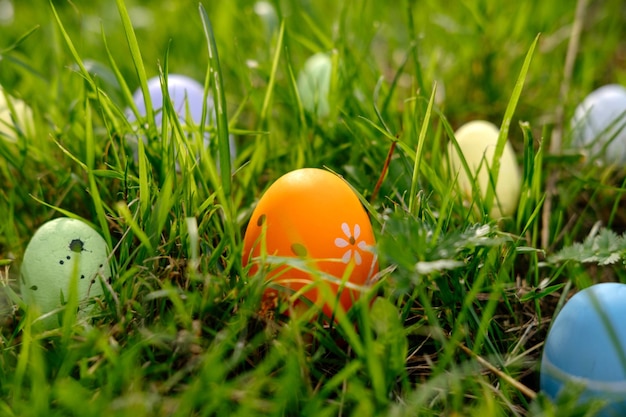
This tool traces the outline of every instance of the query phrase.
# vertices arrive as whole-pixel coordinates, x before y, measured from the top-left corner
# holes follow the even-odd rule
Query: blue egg
[[[196,126],[201,124],[204,101],[204,86],[194,79],[184,75],[170,73],[167,77],[168,93],[171,104],[182,125],[185,126],[189,123]],[[160,78],[156,76],[148,80],[147,85],[151,103],[154,111],[156,128],[160,128],[162,124],[164,99]],[[208,93],[206,103],[206,110],[205,125],[216,125],[216,112],[212,96]],[[139,87],[133,94],[133,100],[140,116],[145,117],[146,113],[146,106],[142,92]],[[229,138],[231,158],[231,163],[235,160],[236,152],[234,139],[231,134]],[[126,113],[128,120],[132,122],[136,120],[133,112],[127,109]],[[208,146],[211,138],[207,131],[204,138],[204,145]],[[145,143],[147,138],[143,137]],[[131,146],[136,147],[131,142]]]
[[[202,114],[204,99],[204,86],[197,81],[187,76],[175,74],[171,74],[167,77],[168,87],[168,93],[173,107],[181,122],[184,123],[187,115],[187,106],[189,109],[189,115],[192,121],[197,125],[202,121]],[[148,80],[147,84],[152,106],[155,112],[155,122],[157,126],[161,126],[163,111],[163,96],[160,78],[157,76]],[[146,116],[146,106],[141,89],[137,89],[133,95],[133,100],[141,116]],[[208,94],[207,101],[207,117],[205,121],[210,123],[214,117],[214,105],[212,97]]]
[[[606,163],[626,165],[626,88],[616,84],[610,84],[599,88],[588,95],[577,107],[571,121],[574,147],[588,148],[591,157],[598,157]]]
[[[580,384],[584,390],[580,398],[580,404],[595,399],[605,401],[606,405],[598,415],[603,417],[614,416],[626,416],[626,284],[614,283],[603,283],[594,285],[574,295],[565,305],[554,321],[546,339],[541,366],[540,389],[553,399],[558,398],[567,384]]]

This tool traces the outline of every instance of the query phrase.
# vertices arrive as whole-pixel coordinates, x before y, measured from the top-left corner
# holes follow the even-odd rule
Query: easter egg
[[[8,95],[0,86],[0,138],[4,138],[14,142],[18,139],[18,131],[22,131],[26,134],[30,133],[34,129],[33,124],[34,124],[32,110],[21,100]]]
[[[579,148],[588,148],[592,157],[601,157],[606,163],[622,164],[626,163],[626,88],[616,84],[610,84],[599,88],[591,93],[576,107],[571,123],[573,137],[572,144]]]
[[[108,259],[108,247],[104,239],[92,228],[80,220],[63,217],[49,221],[41,226],[32,237],[25,251],[20,271],[21,293],[26,304],[33,307],[42,315],[62,307],[69,297],[70,286],[76,279],[79,308],[84,312],[89,312],[89,299],[103,293],[100,279],[107,280],[111,279],[111,271]],[[51,328],[58,324],[57,316],[53,315],[43,319],[43,328]]]
[[[308,58],[297,79],[297,88],[303,107],[309,112],[316,115],[321,118],[325,117],[330,113],[329,101],[329,97],[332,67],[332,61],[328,54],[324,53],[318,53]]]
[[[167,79],[168,94],[173,109],[184,127],[188,121],[193,125],[200,125],[202,121],[202,116],[204,101],[204,86],[192,78],[178,74],[168,74]],[[164,99],[160,78],[156,76],[148,80],[147,85],[151,104],[154,110],[156,127],[160,128],[162,124]],[[216,125],[216,111],[212,96],[208,93],[206,103],[206,116],[204,121],[206,125]],[[137,89],[133,95],[133,101],[141,117],[146,117],[146,103],[141,89]],[[229,135],[229,141],[232,162],[236,156],[236,147],[233,136]],[[135,121],[135,116],[129,108],[125,113],[130,122]],[[207,131],[204,138],[204,146],[209,146],[211,137]],[[136,144],[130,144],[135,148]]]
[[[326,317],[333,317],[337,301],[346,312],[378,271],[377,257],[374,251],[375,239],[369,218],[358,197],[346,182],[336,175],[324,170],[313,168],[305,168],[292,171],[282,176],[270,186],[259,201],[253,212],[244,237],[243,264],[251,263],[250,275],[255,274],[259,269],[263,255],[268,255],[301,261],[305,268],[298,268],[298,262],[270,265],[266,277],[272,284],[264,294],[271,299],[277,295],[276,287],[287,294],[303,290],[303,298],[321,308]],[[325,296],[330,290],[331,298]]]
[[[278,27],[279,23],[279,19],[275,9],[271,2],[262,0],[255,2],[253,8],[255,13],[260,19],[264,25],[267,38],[270,40],[274,32]]]
[[[484,200],[489,188],[493,189],[493,182],[490,177],[490,169],[497,144],[499,133],[499,129],[490,122],[477,120],[470,122],[462,126],[454,133],[463,157],[468,165],[472,176],[468,176],[463,166],[461,158],[454,145],[451,141],[448,146],[448,155],[451,171],[451,178],[456,180],[458,187],[467,198],[471,200],[473,195],[472,188],[473,179],[476,178],[476,183],[480,190],[480,194]],[[507,140],[500,161],[500,168],[497,179],[494,195],[493,205],[490,212],[491,217],[496,218],[514,215],[519,200],[521,189],[521,177],[514,150]]]
[[[167,78],[168,90],[168,94],[171,101],[172,107],[183,124],[188,114],[192,121],[197,125],[201,123],[204,100],[204,86],[197,81],[187,76],[176,74],[169,74]],[[156,76],[148,80],[147,85],[150,97],[151,104],[155,113],[155,122],[158,127],[162,122],[164,98],[160,78]],[[146,105],[141,89],[137,89],[133,95],[133,100],[140,115],[145,117],[146,113]],[[208,94],[207,99],[207,115],[206,122],[210,122],[214,117],[214,105],[212,97]]]
[[[553,322],[545,343],[541,366],[540,388],[550,397],[556,400],[568,383],[581,384],[585,389],[580,398],[581,403],[596,399],[607,401],[607,405],[598,416],[626,416],[626,284],[614,283],[600,283],[587,288],[579,292],[568,301]]]

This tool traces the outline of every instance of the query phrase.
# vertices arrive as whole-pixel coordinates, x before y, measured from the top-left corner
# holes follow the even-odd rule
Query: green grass
[[[37,416],[378,415],[481,415],[584,415],[573,391],[557,408],[539,390],[539,358],[551,319],[572,292],[599,281],[626,281],[622,262],[581,262],[584,252],[559,251],[585,239],[597,222],[621,235],[626,229],[622,206],[626,189],[623,169],[596,165],[578,151],[550,152],[550,137],[558,130],[569,144],[569,119],[577,103],[594,88],[610,82],[626,83],[623,61],[626,33],[621,0],[589,3],[568,91],[560,97],[575,5],[561,2],[494,2],[470,0],[449,5],[443,2],[402,0],[395,7],[372,1],[271,1],[278,18],[265,21],[255,13],[253,1],[191,2],[103,1],[79,2],[13,1],[14,18],[0,27],[0,86],[33,107],[35,132],[17,132],[17,141],[0,137],[0,273],[4,285],[0,303],[0,416]],[[382,274],[372,289],[332,326],[305,317],[272,319],[259,315],[264,284],[262,274],[252,275],[242,265],[242,237],[253,209],[263,192],[280,175],[300,167],[324,167],[342,175],[360,196],[374,225]],[[21,257],[36,227],[60,214],[82,218],[94,226],[112,247],[113,283],[101,301],[103,307],[90,324],[69,321],[46,333],[35,333],[28,309],[20,300],[18,281]],[[457,127],[476,118],[505,126],[523,172],[522,196],[516,216],[498,221],[487,216],[494,195],[470,205],[452,190],[454,180],[446,174],[445,149]],[[125,116],[134,89],[145,88],[148,77],[182,72],[204,83],[219,108],[216,124],[190,129],[171,116],[162,125],[129,123]],[[329,51],[333,62],[329,116],[320,118],[305,111],[297,91],[297,74],[308,56]],[[616,237],[601,255],[623,257],[625,245]],[[238,157],[229,166],[229,134],[236,136]],[[128,137],[140,138],[135,161]],[[202,143],[206,131],[215,138],[207,150]],[[543,212],[547,200],[553,205],[547,216]],[[561,105],[564,121],[554,118]]]

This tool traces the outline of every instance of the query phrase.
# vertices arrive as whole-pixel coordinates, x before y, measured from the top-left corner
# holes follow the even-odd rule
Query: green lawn
[[[622,259],[626,246],[618,236],[626,230],[624,168],[601,165],[583,150],[570,148],[570,119],[577,104],[593,89],[608,83],[626,84],[626,8],[622,0],[586,2],[577,17],[575,1],[420,1],[238,0],[197,2],[0,0],[0,84],[6,94],[22,99],[33,111],[34,125],[0,137],[0,416],[116,416],[304,415],[475,416],[592,415],[593,406],[577,406],[575,391],[555,405],[539,390],[539,362],[552,317],[572,293],[601,281],[626,282]],[[261,310],[265,272],[253,274],[242,266],[244,232],[256,203],[279,176],[302,167],[325,168],[341,175],[359,195],[373,226],[381,272],[377,280],[346,314],[338,314],[335,321],[315,320],[313,308],[299,317]],[[92,225],[110,245],[113,277],[89,322],[68,313],[60,326],[41,332],[19,293],[20,264],[27,244],[40,224],[59,216],[79,217]],[[507,136],[516,153],[523,182],[517,212],[501,220],[488,215],[496,196],[464,200],[447,169],[446,150],[458,126],[480,118],[503,127],[499,149]],[[137,123],[126,119],[133,92],[159,73],[185,74],[206,85],[221,109],[215,123],[190,130],[167,109],[166,134],[148,117]],[[298,90],[298,75],[309,55],[328,52],[332,63],[327,114],[308,110]],[[598,248],[573,246],[596,232],[610,242]],[[236,143],[236,158],[229,163],[230,135]],[[202,144],[205,133],[213,138],[207,150]]]

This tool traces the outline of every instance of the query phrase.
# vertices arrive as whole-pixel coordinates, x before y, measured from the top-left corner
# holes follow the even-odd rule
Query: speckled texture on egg
[[[47,313],[62,306],[62,301],[68,299],[71,280],[75,276],[78,280],[78,294],[80,307],[84,308],[89,298],[102,294],[102,284],[100,278],[108,280],[111,278],[111,270],[108,261],[108,248],[104,239],[92,228],[80,220],[63,217],[52,220],[41,226],[32,237],[25,251],[20,272],[22,297],[29,306],[35,306],[41,314]],[[58,323],[56,317],[51,317],[45,321],[45,327],[52,327]]]
[[[500,130],[490,122],[478,120],[467,123],[459,128],[454,134],[466,162],[476,179],[482,195],[484,199],[490,186],[493,187],[489,171],[494,156]],[[511,216],[516,210],[521,190],[521,177],[515,153],[511,145],[507,140],[500,161],[500,168],[495,189],[495,196],[490,214],[494,218],[499,218],[505,216]],[[472,181],[464,169],[459,155],[452,142],[448,144],[448,155],[450,163],[452,180],[456,179],[458,186],[468,198],[472,199]]]

